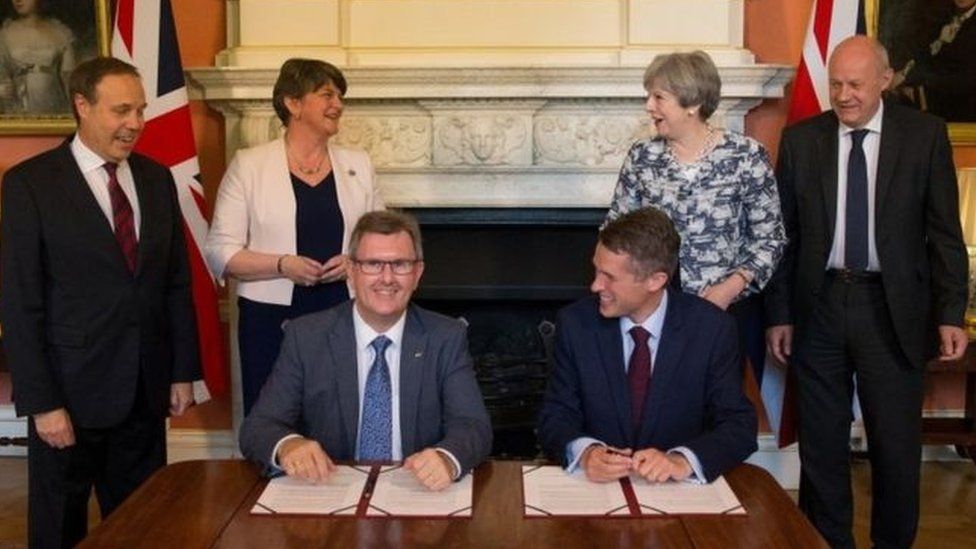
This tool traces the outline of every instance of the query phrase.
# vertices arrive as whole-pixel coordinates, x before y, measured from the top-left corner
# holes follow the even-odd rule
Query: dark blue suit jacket
[[[669,290],[667,310],[639,433],[631,429],[629,389],[624,364],[619,319],[602,317],[595,296],[588,297],[561,310],[557,319],[555,363],[540,415],[538,429],[539,439],[547,455],[566,465],[566,445],[579,437],[590,436],[613,446],[637,449],[652,447],[663,450],[683,445],[692,450],[700,460],[706,480],[710,481],[741,462],[756,449],[757,423],[754,409],[741,390],[742,375],[737,336],[733,318],[697,296]]]

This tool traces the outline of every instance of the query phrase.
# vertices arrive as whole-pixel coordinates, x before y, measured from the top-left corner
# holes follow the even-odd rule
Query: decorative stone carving
[[[541,115],[536,117],[534,130],[535,152],[535,163],[541,165],[549,165],[619,167],[628,149],[634,141],[650,134],[651,130],[646,116],[633,115],[627,116],[584,116],[561,113],[552,115]]]
[[[428,117],[360,116],[345,114],[342,120],[339,133],[335,138],[339,144],[365,149],[369,154],[375,167],[417,167],[430,165],[431,157],[430,147],[431,143],[431,122]]]
[[[509,165],[529,165],[532,161],[531,149],[528,138],[532,121],[526,116],[499,114],[480,115],[474,114],[463,115],[435,116],[435,138],[433,154],[435,164],[447,166],[465,165],[474,166]]]

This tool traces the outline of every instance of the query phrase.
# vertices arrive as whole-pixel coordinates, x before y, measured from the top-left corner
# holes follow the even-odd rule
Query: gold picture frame
[[[868,34],[877,38],[887,47],[896,76],[893,97],[901,98],[925,110],[931,111],[947,120],[950,140],[955,145],[976,145],[976,118],[972,104],[964,101],[975,101],[976,90],[957,90],[949,94],[942,93],[944,107],[939,107],[934,98],[939,97],[932,90],[933,79],[940,78],[943,87],[949,79],[957,85],[968,86],[966,74],[976,74],[976,59],[965,44],[970,44],[976,37],[976,13],[966,14],[965,0],[865,0],[864,12]],[[954,79],[944,77],[950,71],[946,67],[951,61],[954,73],[961,57],[966,58],[965,71]],[[964,108],[955,108],[960,105],[945,97],[969,97],[963,101]],[[960,110],[966,112],[961,119],[956,116]],[[936,68],[939,63],[946,66]]]
[[[0,135],[61,135],[71,133],[75,128],[63,76],[69,69],[62,68],[67,55],[69,62],[77,63],[97,55],[110,55],[110,0],[47,0],[44,12],[17,13],[9,0],[0,0]],[[32,25],[30,29],[17,21],[28,17],[39,18],[45,22],[42,26]],[[43,4],[39,0],[33,7]]]

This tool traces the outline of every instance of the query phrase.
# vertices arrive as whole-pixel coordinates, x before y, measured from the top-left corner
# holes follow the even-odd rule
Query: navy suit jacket
[[[706,480],[711,481],[748,457],[756,448],[757,422],[754,409],[741,390],[742,371],[736,331],[733,318],[699,297],[669,290],[667,310],[639,432],[635,433],[631,427],[629,390],[623,358],[622,341],[618,318],[606,318],[600,315],[596,296],[589,296],[561,310],[557,318],[555,362],[540,415],[538,429],[539,439],[547,455],[566,465],[566,445],[580,437],[592,437],[613,446],[637,450],[651,447],[663,450],[683,445],[693,451],[700,461]]]
[[[241,451],[248,458],[268,466],[275,445],[285,436],[296,433],[319,442],[329,457],[339,460],[354,460],[360,408],[355,334],[353,320],[353,301],[348,301],[328,310],[300,317],[287,325],[280,355],[253,408],[242,424],[240,438]],[[452,453],[466,472],[488,457],[492,441],[492,428],[475,377],[468,350],[465,326],[457,320],[410,305],[406,313],[400,365],[400,421],[402,450],[405,457],[427,447],[436,446]]]
[[[18,415],[31,415],[66,407],[75,426],[106,429],[123,421],[133,407],[139,382],[149,410],[162,418],[168,412],[171,383],[199,380],[198,338],[192,300],[190,271],[175,184],[168,168],[136,153],[128,157],[141,214],[136,272],[130,274],[110,224],[91,191],[70,150],[70,137],[58,147],[11,168],[4,176],[2,188],[2,299],[0,305],[5,349],[13,380],[14,398]]]

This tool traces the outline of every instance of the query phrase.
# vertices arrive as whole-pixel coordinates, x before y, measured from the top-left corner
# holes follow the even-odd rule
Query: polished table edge
[[[89,534],[79,547],[122,547],[153,540],[152,544],[186,547],[209,547],[217,544],[226,530],[236,521],[268,518],[250,515],[250,509],[268,483],[255,464],[242,460],[197,460],[171,464],[156,472],[114,513]],[[732,529],[743,535],[766,535],[759,532],[743,532],[750,516],[775,523],[776,538],[755,537],[757,544],[784,543],[797,547],[827,547],[813,527],[767,470],[750,464],[742,464],[726,474],[728,482],[748,512],[746,516],[711,515],[678,515],[665,517],[645,516],[641,519],[679,521],[694,546],[728,547],[716,533]],[[487,461],[475,470],[475,497],[486,488],[496,470],[512,475],[523,465],[547,463],[524,461]],[[450,521],[457,518],[371,517],[367,520]],[[577,517],[525,517],[521,520],[577,520]],[[188,483],[188,489],[177,495],[169,487]],[[346,517],[318,516],[322,519],[349,521]],[[160,513],[168,514],[170,522],[158,520]],[[173,522],[186,528],[171,528]],[[517,496],[523,497],[520,483]]]

